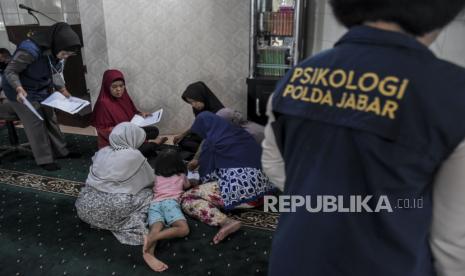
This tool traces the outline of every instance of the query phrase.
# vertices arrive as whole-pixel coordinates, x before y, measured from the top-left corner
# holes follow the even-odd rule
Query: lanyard
[[[59,69],[56,69],[56,67],[52,65],[51,61],[50,56],[47,56],[52,73],[52,75],[54,74],[58,74],[62,75],[63,74],[64,66],[65,61],[64,60],[60,60],[59,62],[60,66]]]

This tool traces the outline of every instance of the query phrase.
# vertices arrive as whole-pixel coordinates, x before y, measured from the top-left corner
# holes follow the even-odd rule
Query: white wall
[[[85,57],[88,68],[88,84],[93,100],[99,94],[101,77],[105,68],[120,69],[125,74],[128,90],[136,105],[141,111],[154,111],[159,107],[164,107],[164,116],[159,125],[162,133],[177,133],[189,127],[193,119],[191,107],[181,100],[181,94],[189,83],[201,80],[206,83],[225,105],[245,113],[246,109],[246,78],[248,74],[249,20],[250,6],[249,1],[213,0],[139,0],[136,5],[133,1],[107,0],[92,1],[86,0],[79,0],[85,47]]]
[[[83,36],[84,47],[82,49],[83,57],[83,61],[87,69],[87,74],[85,74],[86,86],[90,93],[92,104],[94,104],[99,92],[104,71],[109,68],[109,64],[107,43],[103,4],[103,0],[78,0],[78,5],[80,13],[82,34]]]
[[[442,58],[465,67],[465,12],[455,20],[447,27],[443,30],[438,38],[431,48],[435,53],[438,57]]]
[[[460,65],[465,67],[465,12],[464,12],[446,28],[442,32],[435,43],[431,47],[434,53],[439,57]],[[345,33],[346,28],[340,25],[336,20],[328,3],[328,0],[316,0],[318,6],[316,10],[315,9],[317,19],[315,23],[317,25],[316,38],[314,46],[314,53],[318,52],[322,50],[332,48],[334,43]]]

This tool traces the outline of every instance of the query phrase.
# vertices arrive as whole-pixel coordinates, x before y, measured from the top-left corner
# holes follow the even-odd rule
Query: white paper
[[[23,95],[20,95],[20,97],[23,101],[23,104],[27,106],[26,107],[32,111],[39,119],[43,121],[44,119],[42,117],[33,106]]]
[[[71,114],[75,114],[81,110],[85,107],[90,104],[89,101],[84,100],[76,97],[72,97],[66,98],[62,93],[58,92],[55,92],[48,97],[48,98],[41,102],[41,104],[45,105],[62,110],[63,111]]]
[[[144,122],[144,118],[142,116],[135,114],[131,121],[131,123],[132,123],[142,127]]]
[[[196,171],[188,171],[188,173],[187,178],[190,179],[200,180],[200,176],[198,172]]]
[[[133,118],[132,117],[131,123],[135,124],[141,127],[143,127],[153,125],[159,122],[161,119],[163,113],[163,109],[161,109],[144,118],[141,116],[136,114]]]

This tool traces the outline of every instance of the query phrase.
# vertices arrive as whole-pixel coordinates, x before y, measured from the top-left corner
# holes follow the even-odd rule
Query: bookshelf
[[[266,105],[269,96],[272,92],[277,81],[284,76],[288,69],[292,68],[302,59],[303,39],[302,35],[303,31],[304,17],[307,0],[250,0],[251,7],[249,44],[250,48],[249,65],[249,76],[247,80],[248,90],[248,119],[265,125],[267,119],[265,115]]]

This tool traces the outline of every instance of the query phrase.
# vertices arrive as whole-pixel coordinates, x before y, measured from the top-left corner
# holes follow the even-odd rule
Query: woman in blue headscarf
[[[199,160],[199,171],[202,184],[186,192],[182,197],[182,205],[184,212],[211,226],[220,226],[221,228],[214,238],[214,243],[218,243],[227,236],[240,228],[240,222],[227,217],[220,209],[229,210],[237,208],[248,208],[255,207],[263,196],[273,188],[261,169],[261,147],[249,133],[243,129],[233,125],[226,120],[208,111],[204,111],[197,116],[190,130],[204,139]]]

